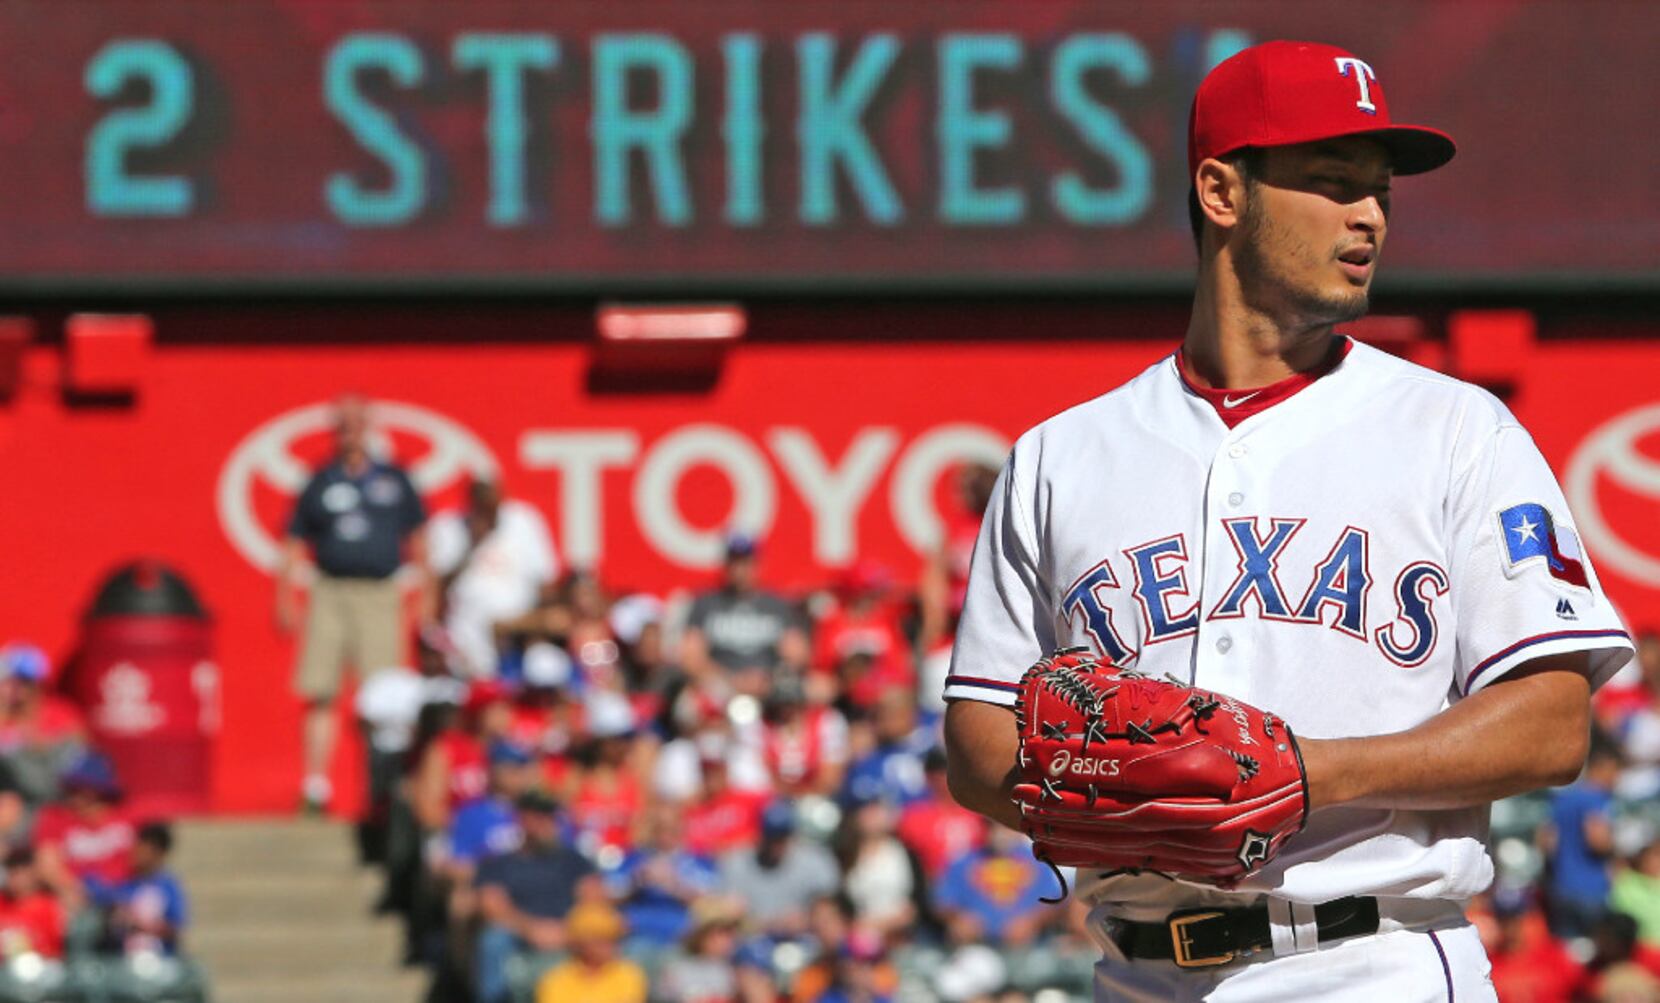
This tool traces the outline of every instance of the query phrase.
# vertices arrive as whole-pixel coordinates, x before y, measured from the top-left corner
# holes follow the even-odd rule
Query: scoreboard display
[[[1127,0],[885,0],[800,0],[790,4],[712,0],[145,0],[7,0],[0,16],[0,291],[451,290],[1171,290],[1189,283],[1194,258],[1186,208],[1185,121],[1194,86],[1211,66],[1251,42],[1308,36],[1350,48],[1375,67],[1397,119],[1445,127],[1461,146],[1448,169],[1398,184],[1383,289],[1660,288],[1660,207],[1649,197],[1660,144],[1649,110],[1659,78],[1644,4],[1394,2],[1358,8],[1313,0],[1267,0],[1247,5]]]

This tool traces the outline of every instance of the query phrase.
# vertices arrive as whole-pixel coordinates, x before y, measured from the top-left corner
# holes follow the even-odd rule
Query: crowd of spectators
[[[166,822],[138,818],[125,806],[121,784],[109,759],[91,746],[80,709],[53,690],[53,668],[45,653],[33,645],[12,642],[0,650],[0,1000],[37,997],[42,990],[92,980],[107,994],[123,979],[180,990],[176,998],[191,998],[183,984],[196,984],[193,969],[180,962],[180,940],[189,915],[184,889],[167,867],[174,837]]]
[[[369,741],[372,796],[364,847],[388,869],[386,905],[407,920],[409,961],[432,968],[432,1000],[506,1003],[510,1000],[671,1001],[1015,1000],[1085,998],[1095,952],[1082,935],[1083,910],[1043,905],[1060,887],[1017,834],[992,828],[948,797],[940,738],[941,680],[974,532],[992,477],[976,467],[960,477],[963,513],[917,588],[902,588],[893,569],[860,560],[819,589],[786,597],[764,587],[761,541],[730,535],[718,581],[701,593],[613,595],[593,573],[560,568],[537,517],[487,483],[473,486],[461,511],[434,515],[426,543],[438,600],[416,638],[414,666],[374,672],[358,690],[356,712]]]
[[[1660,1003],[1660,799],[1660,636],[1649,632],[1638,639],[1638,659],[1596,694],[1592,749],[1585,770],[1574,785],[1505,801],[1495,806],[1492,842],[1500,873],[1492,889],[1472,903],[1470,914],[1480,929],[1493,966],[1494,982],[1503,1003]]]

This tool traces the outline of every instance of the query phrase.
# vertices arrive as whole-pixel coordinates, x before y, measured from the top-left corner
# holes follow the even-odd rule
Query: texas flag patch
[[[1508,577],[1513,577],[1525,566],[1534,562],[1542,562],[1552,577],[1568,585],[1589,589],[1590,585],[1580,541],[1573,530],[1564,525],[1558,525],[1544,506],[1534,503],[1524,503],[1500,511],[1498,515],[1504,542],[1505,572]]]

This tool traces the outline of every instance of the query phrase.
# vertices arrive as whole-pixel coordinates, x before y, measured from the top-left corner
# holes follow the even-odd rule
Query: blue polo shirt
[[[421,500],[407,474],[398,466],[371,461],[360,475],[352,477],[338,459],[316,472],[297,499],[288,533],[311,544],[318,569],[326,576],[341,578],[387,578],[402,564],[404,539],[425,522],[426,514]]]
[[[481,888],[493,885],[503,887],[516,910],[537,918],[558,919],[565,917],[574,905],[577,886],[582,878],[597,872],[592,864],[575,851],[563,845],[542,850],[527,846],[510,853],[485,859],[478,868],[475,884]]]
[[[1587,821],[1593,817],[1610,818],[1614,805],[1613,794],[1582,781],[1574,785],[1554,792],[1551,803],[1551,820],[1556,833],[1556,846],[1551,858],[1551,890],[1556,896],[1598,906],[1605,902],[1611,890],[1608,862],[1595,854],[1587,843],[1584,832]]]
[[[166,871],[144,877],[135,877],[115,887],[110,896],[111,901],[145,917],[161,917],[173,930],[175,935],[166,939],[161,945],[167,954],[173,954],[176,949],[177,933],[186,927],[188,920],[187,900],[183,888],[174,876]]]
[[[475,799],[462,806],[455,814],[450,828],[451,856],[458,861],[475,865],[485,859],[514,851],[522,843],[522,835],[514,807],[505,799],[497,797]]]
[[[690,900],[699,895],[717,893],[720,889],[720,875],[714,861],[688,852],[644,850],[631,853],[607,879],[615,897],[623,898],[620,908],[628,922],[631,938],[664,947],[670,946],[688,931],[690,924]],[[667,864],[669,884],[658,885],[648,865],[658,860]]]
[[[880,745],[851,764],[844,779],[841,797],[844,804],[856,804],[877,799],[902,807],[924,799],[928,796],[924,764],[927,753],[935,740],[921,728],[895,743]]]

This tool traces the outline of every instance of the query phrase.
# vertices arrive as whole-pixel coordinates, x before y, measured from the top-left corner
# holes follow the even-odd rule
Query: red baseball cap
[[[1392,123],[1381,82],[1370,65],[1338,47],[1310,42],[1270,41],[1247,48],[1217,65],[1200,84],[1192,106],[1189,127],[1189,178],[1203,159],[1223,156],[1243,148],[1289,145],[1345,136],[1365,135],[1381,141],[1389,151],[1397,175],[1418,174],[1442,166],[1453,157],[1457,147],[1447,133],[1427,127]]]

